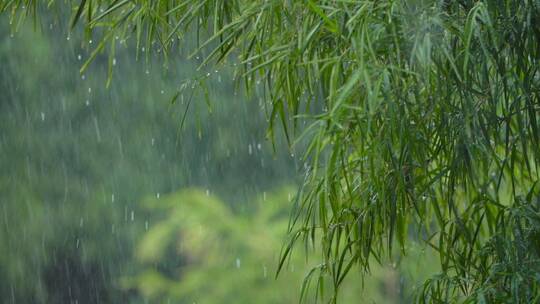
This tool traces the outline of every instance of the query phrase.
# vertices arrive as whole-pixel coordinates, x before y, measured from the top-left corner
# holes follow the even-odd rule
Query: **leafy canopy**
[[[304,254],[295,254],[287,264],[284,275],[275,280],[273,275],[277,265],[278,251],[287,228],[289,203],[294,188],[284,187],[249,199],[255,208],[250,214],[233,213],[225,202],[201,189],[189,188],[159,198],[149,197],[142,202],[144,206],[163,217],[143,234],[135,250],[135,258],[142,266],[142,270],[121,280],[123,287],[141,292],[149,303],[254,303],[293,303],[301,297],[311,300],[314,295],[305,285],[300,288],[289,288],[301,282],[302,276],[317,262],[306,263]],[[341,288],[339,303],[356,303],[360,300],[381,303],[398,302],[397,273],[376,266],[373,270],[374,278],[366,279],[364,292],[359,296],[360,280],[356,277]],[[169,255],[183,262],[176,265],[170,262]]]
[[[426,243],[439,253],[442,273],[425,283],[418,296],[420,302],[474,301],[483,302],[533,302],[539,300],[540,209],[538,180],[540,155],[539,141],[540,43],[540,3],[536,0],[431,1],[427,0],[399,1],[307,0],[301,1],[243,0],[118,0],[114,1],[82,0],[73,7],[72,24],[80,23],[101,38],[94,55],[108,47],[114,52],[115,37],[134,38],[139,49],[161,50],[170,56],[179,37],[195,32],[200,45],[193,56],[202,56],[201,66],[224,63],[232,58],[240,63],[236,69],[247,89],[263,96],[269,105],[269,134],[279,124],[291,142],[307,142],[304,158],[306,165],[305,183],[299,192],[290,225],[291,241],[284,248],[282,266],[295,243],[303,239],[307,245],[319,241],[323,248],[319,285],[328,279],[336,291],[353,266],[369,272],[369,262],[391,256],[395,246],[404,254],[412,240]],[[9,11],[14,25],[24,17],[39,12],[40,2],[28,0],[2,0],[0,6],[1,11]]]

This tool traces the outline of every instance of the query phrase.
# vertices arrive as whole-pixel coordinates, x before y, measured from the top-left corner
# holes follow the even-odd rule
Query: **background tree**
[[[275,273],[279,258],[279,249],[287,229],[289,204],[294,188],[283,188],[254,197],[249,201],[255,211],[249,214],[233,213],[227,205],[214,196],[206,194],[203,189],[186,189],[160,198],[150,197],[145,199],[143,205],[164,218],[150,228],[137,244],[135,258],[142,265],[142,270],[135,275],[123,277],[122,283],[127,289],[140,291],[150,303],[166,302],[177,303],[221,303],[225,302],[244,303],[294,303],[301,299],[310,304],[316,297],[307,285],[300,286],[303,277],[318,261],[312,260],[306,264],[306,256],[318,253],[300,252],[290,259],[285,267],[283,275],[276,280]],[[339,297],[340,303],[357,303],[361,301],[372,303],[399,303],[410,299],[411,291],[401,288],[399,281],[404,277],[397,271],[392,271],[390,267],[374,267],[372,279],[361,281],[357,272],[344,284]],[[153,266],[171,260],[167,256],[178,256],[178,252],[185,263],[157,268]],[[420,268],[420,263],[408,259],[407,265]],[[319,299],[323,302],[328,299]]]
[[[117,37],[134,39],[139,48],[170,55],[179,42],[177,38],[193,32],[200,44],[193,56],[203,56],[202,70],[212,61],[223,64],[234,58],[239,64],[236,70],[246,89],[263,97],[268,105],[269,133],[273,135],[276,126],[280,124],[290,144],[296,140],[305,143],[305,184],[298,193],[295,212],[291,218],[291,241],[284,249],[281,266],[298,240],[322,245],[319,284],[330,281],[335,293],[353,265],[368,272],[371,260],[391,256],[394,248],[405,255],[412,239],[425,243],[438,251],[442,272],[426,282],[418,297],[421,302],[473,301],[486,302],[533,302],[539,299],[540,247],[538,164],[540,155],[538,126],[540,81],[540,4],[535,0],[505,1],[486,0],[482,1],[268,1],[216,0],[194,1],[101,1],[83,0],[73,8],[73,23],[82,22],[90,35],[99,38],[94,55],[108,48],[113,57]],[[2,1],[2,10],[11,11],[12,24],[41,10],[35,0]],[[295,136],[296,130],[305,123],[301,136]]]
[[[132,64],[136,58],[127,44],[119,47],[115,56],[115,83],[125,83],[120,87],[104,88],[109,58],[100,55],[82,76],[78,72],[80,65],[89,54],[80,44],[84,33],[72,31],[67,41],[67,22],[43,11],[39,28],[22,25],[16,34],[11,35],[7,19],[0,20],[0,169],[0,303],[139,303],[145,301],[138,290],[124,290],[119,281],[121,277],[135,274],[142,270],[132,254],[140,237],[160,221],[161,217],[149,211],[140,203],[145,196],[163,197],[179,188],[199,187],[226,199],[233,213],[250,214],[250,196],[290,182],[295,168],[294,161],[286,151],[276,155],[271,153],[269,144],[264,142],[266,124],[262,113],[255,115],[260,107],[256,100],[247,101],[245,96],[235,96],[231,85],[219,80],[218,76],[227,79],[227,70],[208,79],[209,97],[216,101],[209,112],[206,103],[193,101],[181,130],[180,126],[190,95],[180,96],[174,105],[169,102],[179,82],[193,75],[196,65],[183,59],[170,64],[170,71],[164,71],[157,60]],[[176,257],[160,260],[158,267],[175,268],[182,261]],[[204,101],[204,95],[197,90],[191,99]],[[253,168],[252,172],[245,172],[245,166]]]

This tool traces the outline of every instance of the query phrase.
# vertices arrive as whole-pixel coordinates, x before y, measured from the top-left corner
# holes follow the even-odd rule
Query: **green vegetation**
[[[306,264],[305,253],[295,255],[287,264],[287,271],[276,280],[275,275],[279,257],[279,250],[287,229],[289,204],[294,189],[282,188],[249,201],[256,206],[256,211],[247,216],[236,215],[222,202],[201,190],[189,189],[158,199],[154,197],[146,200],[144,205],[155,213],[158,209],[164,217],[146,233],[136,248],[136,258],[145,268],[134,277],[123,278],[124,287],[140,290],[147,300],[157,303],[169,302],[174,303],[221,303],[225,302],[244,303],[297,303],[301,295],[300,282],[313,266],[313,260]],[[361,299],[367,302],[384,303],[397,302],[405,296],[399,295],[398,274],[395,270],[376,267],[374,271],[375,277],[365,282],[364,291],[360,295],[361,283],[358,276],[348,282],[340,298],[342,303],[356,303]],[[180,255],[184,263],[177,265],[166,264],[171,258]],[[312,298],[306,298],[310,303]]]
[[[275,280],[280,248],[284,240],[295,187],[281,187],[295,184],[296,161],[285,148],[272,152],[271,144],[265,140],[267,125],[258,101],[235,93],[230,83],[231,73],[225,69],[213,74],[206,82],[212,102],[210,112],[202,91],[196,91],[188,108],[189,94],[179,94],[173,104],[170,97],[180,85],[197,75],[196,61],[169,61],[169,70],[163,70],[160,61],[136,62],[130,45],[119,47],[115,56],[114,74],[109,89],[104,88],[109,63],[106,56],[99,56],[82,76],[77,70],[90,52],[80,45],[80,33],[72,31],[69,42],[61,20],[44,14],[47,19],[38,31],[28,23],[11,36],[7,22],[0,27],[0,91],[4,93],[0,107],[0,168],[0,303],[163,303],[194,303],[223,303],[222,296],[236,303],[290,303],[300,299],[303,278],[318,261],[312,252],[308,261],[300,250],[287,264],[286,272]],[[420,273],[417,261],[411,260],[393,268],[389,264],[373,268],[373,276],[363,282],[365,290],[361,293],[359,276],[355,275],[346,284],[341,299],[343,303],[356,303],[361,299],[394,303],[410,297],[407,287],[414,284],[412,277]],[[216,247],[198,235],[201,226],[220,239]],[[159,239],[162,227],[168,229],[167,239]],[[192,217],[192,225],[175,225]],[[310,303],[312,292],[305,297]]]
[[[273,154],[268,143],[264,143],[265,123],[263,115],[246,114],[258,112],[259,104],[236,96],[229,84],[220,83],[216,76],[212,84],[211,98],[221,97],[223,103],[214,103],[211,114],[199,93],[194,96],[184,126],[180,129],[188,98],[181,95],[173,106],[169,97],[180,81],[194,74],[194,63],[177,61],[168,73],[156,62],[129,64],[135,61],[128,48],[118,49],[114,83],[125,81],[125,85],[106,90],[103,79],[107,71],[107,59],[99,57],[84,75],[77,73],[82,61],[89,54],[73,39],[67,42],[61,25],[52,21],[52,29],[48,24],[39,33],[27,25],[11,38],[7,21],[0,28],[0,169],[0,303],[118,303],[134,301],[141,298],[138,292],[123,290],[120,284],[121,277],[138,273],[141,269],[133,258],[133,250],[140,236],[158,222],[158,218],[139,204],[145,196],[164,196],[181,188],[197,186],[227,199],[235,212],[246,213],[251,208],[248,199],[252,195],[293,181],[294,164],[287,152]],[[252,131],[239,133],[240,128]]]
[[[285,243],[277,270],[285,269],[286,261],[302,247],[313,249],[321,262],[305,283],[317,276],[314,291],[336,303],[341,285],[355,269],[367,274],[374,263],[409,255],[417,243],[429,246],[437,254],[440,273],[427,280],[415,295],[418,302],[534,303],[540,301],[540,192],[538,165],[540,161],[539,133],[540,91],[540,4],[536,0],[430,1],[358,1],[338,0],[316,1],[247,1],[239,0],[169,1],[130,0],[104,1],[83,0],[73,6],[71,24],[83,24],[89,39],[97,39],[83,71],[105,50],[114,59],[118,40],[131,39],[140,54],[164,54],[167,60],[174,58],[182,41],[197,41],[192,53],[203,72],[212,71],[214,66],[233,69],[245,90],[263,100],[267,108],[268,131],[277,152],[287,149],[275,136],[282,133],[290,146],[301,152],[305,176],[297,195],[289,227],[290,239]],[[0,1],[0,10],[11,13],[7,16],[15,29],[24,17],[37,17],[43,8],[34,0]],[[56,7],[51,0],[47,7]]]

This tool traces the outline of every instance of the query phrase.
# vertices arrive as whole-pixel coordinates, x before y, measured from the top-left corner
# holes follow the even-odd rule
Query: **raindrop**
[[[89,44],[92,44],[94,42],[91,40],[89,40]]]
[[[134,221],[134,212],[132,209],[131,214],[131,221]]]
[[[264,264],[263,269],[263,277],[266,278],[267,276],[267,268]]]
[[[144,72],[148,75],[150,73],[148,69]]]
[[[89,106],[90,105],[90,101],[87,99],[85,103],[86,103],[86,106]]]
[[[96,116],[93,117],[93,118],[96,135],[96,138],[98,142],[101,142],[101,135],[98,121]]]
[[[263,192],[263,201],[266,201],[266,192]]]
[[[76,248],[79,248],[80,241],[77,237],[76,244]]]
[[[111,196],[111,202],[113,202],[113,204],[115,200],[115,196],[113,193]]]
[[[145,230],[148,231],[149,224],[147,220],[145,222]]]
[[[162,91],[159,93],[164,94],[164,90],[160,90]]]
[[[210,193],[209,189],[206,189],[206,195],[209,196],[210,194]]]
[[[89,86],[88,91],[89,94],[90,92],[91,94],[92,90]]]
[[[84,220],[81,216],[80,221],[80,227],[83,227],[84,223]]]
[[[112,65],[115,66],[116,66],[117,60],[116,62],[116,58],[113,58],[112,61]]]
[[[85,75],[82,75],[81,78],[82,80],[86,80],[84,79],[86,78]]]
[[[241,264],[241,262],[240,258],[236,258],[236,263],[235,261],[236,267],[236,268],[240,268]]]
[[[252,153],[252,147],[250,143],[248,146],[248,152],[250,156]]]
[[[257,145],[257,149],[260,150],[261,150],[262,146],[259,142]]]
[[[153,137],[151,140],[151,144],[153,147],[155,143],[155,139]]]
[[[160,192],[156,193],[156,198],[159,199],[160,197],[160,193],[158,193]]]
[[[45,119],[45,113],[43,112],[41,112],[41,120],[44,121]]]
[[[70,36],[68,35],[66,39],[69,41],[70,40]]]
[[[79,61],[82,60],[82,55],[79,54],[77,57],[77,58]]]

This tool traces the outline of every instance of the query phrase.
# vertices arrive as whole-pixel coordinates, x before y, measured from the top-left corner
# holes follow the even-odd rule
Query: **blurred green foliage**
[[[12,36],[6,24],[0,27],[0,163],[2,170],[0,177],[0,303],[68,303],[78,299],[79,303],[125,302],[132,298],[132,294],[120,290],[117,280],[120,276],[135,272],[137,268],[130,258],[135,239],[144,231],[146,222],[153,224],[152,214],[140,208],[138,203],[144,195],[158,195],[174,191],[180,187],[199,186],[228,198],[235,198],[232,208],[240,212],[249,212],[245,199],[249,195],[291,180],[295,165],[287,152],[273,154],[265,141],[264,116],[258,112],[259,103],[235,95],[230,84],[220,80],[231,76],[225,70],[219,75],[212,75],[210,92],[217,101],[210,112],[199,94],[195,95],[182,131],[179,124],[186,110],[188,96],[180,96],[173,105],[170,98],[177,90],[180,82],[194,75],[196,62],[170,62],[170,69],[164,72],[159,62],[135,63],[129,45],[117,51],[115,89],[105,89],[107,66],[106,58],[100,58],[83,76],[77,72],[88,52],[76,42],[82,40],[82,34],[73,33],[70,42],[59,21],[51,17],[37,31],[29,24]]]
[[[138,290],[153,303],[296,303],[301,297],[302,288],[300,283],[315,265],[314,255],[321,253],[313,248],[307,252],[299,252],[286,262],[286,271],[275,279],[279,256],[279,251],[287,231],[290,202],[296,190],[285,187],[253,198],[250,203],[258,207],[250,214],[235,214],[224,202],[200,189],[186,189],[159,199],[152,197],[144,201],[144,206],[163,217],[146,232],[138,244],[135,253],[136,260],[143,265],[143,270],[137,275],[124,278],[123,283],[125,288]],[[365,303],[396,303],[407,296],[400,296],[399,273],[390,267],[375,266],[371,277],[363,282],[358,275],[349,277],[340,296],[340,303],[357,303],[361,300]],[[309,303],[314,301],[316,295],[310,295],[305,298]],[[172,260],[180,261],[175,265],[165,264]],[[320,303],[324,303],[329,299],[323,299]]]

